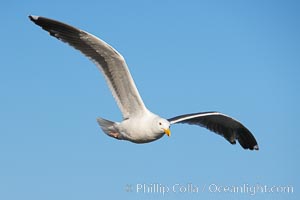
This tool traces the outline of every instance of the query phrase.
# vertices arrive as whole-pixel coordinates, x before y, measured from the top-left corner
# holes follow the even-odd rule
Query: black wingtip
[[[253,148],[253,150],[257,150],[258,151],[259,150],[259,146],[257,145],[256,144]]]
[[[31,21],[36,22],[38,20],[39,16],[30,15],[28,16]]]

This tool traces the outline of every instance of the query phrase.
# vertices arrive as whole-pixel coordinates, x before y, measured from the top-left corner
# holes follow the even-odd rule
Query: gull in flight
[[[107,83],[123,115],[123,121],[119,122],[115,122],[101,118],[96,118],[102,130],[109,136],[121,140],[127,140],[136,143],[146,143],[154,141],[160,138],[165,134],[170,136],[170,125],[178,123],[182,123],[202,126],[222,136],[233,145],[237,140],[244,149],[257,150],[259,149],[256,139],[248,129],[240,122],[224,114],[217,112],[201,112],[181,115],[168,119],[163,118],[153,113],[147,109],[137,89],[134,81],[130,73],[124,58],[120,53],[108,44],[97,37],[87,32],[61,22],[43,17],[29,15],[29,19],[48,32],[52,36],[70,45],[82,53],[95,63],[104,76]]]

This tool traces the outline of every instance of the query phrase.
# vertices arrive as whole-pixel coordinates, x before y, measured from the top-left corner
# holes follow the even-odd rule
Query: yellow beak
[[[170,129],[164,129],[165,134],[168,136],[172,135],[171,134],[171,133]]]

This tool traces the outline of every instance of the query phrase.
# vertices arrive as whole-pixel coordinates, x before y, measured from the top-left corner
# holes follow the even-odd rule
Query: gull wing
[[[255,138],[249,130],[242,124],[236,120],[228,116],[218,112],[203,112],[201,113],[197,113],[182,115],[172,118],[168,119],[171,124],[180,123],[186,123],[192,125],[198,125],[206,128],[222,136],[232,144],[236,144],[236,139],[244,149],[257,150],[259,149],[257,142]]]
[[[138,91],[123,56],[112,47],[100,39],[87,32],[55,20],[37,16],[29,16],[30,20],[50,33],[50,35],[62,41],[67,43],[82,53],[95,63],[104,76],[111,91],[123,115],[123,119],[127,119],[132,115],[138,114],[136,113],[146,110],[146,108]]]

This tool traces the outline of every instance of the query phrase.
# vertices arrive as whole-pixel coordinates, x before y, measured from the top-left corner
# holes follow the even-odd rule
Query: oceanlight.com
[[[210,184],[208,187],[208,191],[212,193],[244,193],[252,195],[256,195],[258,193],[293,193],[293,186],[274,186],[276,185],[271,186],[259,184],[252,185],[246,184],[239,185],[237,186],[232,185],[230,186],[226,186],[214,184]]]
[[[156,194],[165,195],[171,193],[178,194],[182,193],[190,194],[194,194],[206,192],[213,193],[222,193],[243,194],[252,195],[272,193],[282,193],[293,194],[294,190],[293,186],[289,185],[274,185],[256,184],[250,185],[252,184],[228,185],[222,185],[213,183],[209,184],[204,184],[202,185],[190,183],[186,184],[181,184],[177,183],[168,185],[166,184],[154,183],[148,184],[142,183],[132,184],[128,184],[124,187],[126,192],[131,192],[147,194]]]

